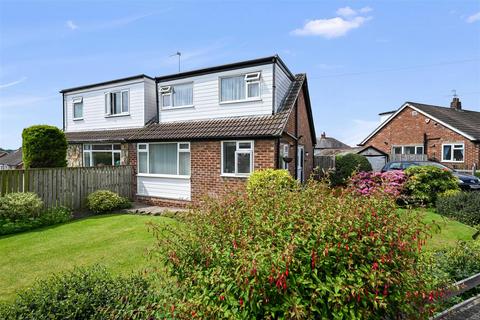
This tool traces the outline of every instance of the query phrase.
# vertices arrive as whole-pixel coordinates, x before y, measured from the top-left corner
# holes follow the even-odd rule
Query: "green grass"
[[[431,227],[432,236],[433,237],[427,240],[426,249],[437,249],[452,246],[459,240],[473,240],[473,236],[477,230],[469,226],[435,213],[433,209],[416,209],[420,214],[424,214],[424,222]]]
[[[83,266],[98,263],[104,265],[114,273],[123,274],[142,269],[148,265],[149,261],[146,255],[146,250],[154,244],[154,238],[147,230],[145,223],[151,221],[158,223],[172,223],[173,220],[167,218],[135,215],[102,215],[79,220],[60,225],[43,228],[19,234],[0,237],[0,300],[9,300],[13,298],[17,290],[25,288],[32,284],[35,280],[47,277],[53,273],[70,270],[75,266]]]

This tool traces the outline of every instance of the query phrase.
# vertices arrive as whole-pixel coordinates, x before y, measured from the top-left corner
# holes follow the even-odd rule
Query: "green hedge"
[[[335,166],[335,170],[330,177],[330,181],[332,186],[336,186],[345,185],[354,172],[359,172],[372,171],[372,167],[368,160],[365,156],[357,154],[353,154],[340,155],[336,157]]]
[[[473,226],[480,225],[480,192],[458,192],[451,195],[446,195],[440,196],[436,202],[436,209],[439,214],[449,217],[468,225]]]
[[[65,167],[67,163],[66,161],[67,151],[67,141],[65,135],[61,130],[54,126],[44,125],[36,125],[24,129],[22,135],[23,142],[22,147],[23,160],[25,168],[37,168],[60,167]]]

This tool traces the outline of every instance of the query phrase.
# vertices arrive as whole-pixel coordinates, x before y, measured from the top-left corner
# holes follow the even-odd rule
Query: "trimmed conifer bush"
[[[62,167],[66,167],[67,145],[66,137],[63,132],[55,126],[43,125],[36,125],[24,129],[22,135],[22,151],[24,167],[27,168],[39,168]]]

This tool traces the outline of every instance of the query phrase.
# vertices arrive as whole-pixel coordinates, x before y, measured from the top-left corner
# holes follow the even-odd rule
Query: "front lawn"
[[[170,218],[133,215],[101,215],[19,234],[0,237],[0,300],[8,300],[13,298],[16,290],[25,288],[32,284],[36,278],[45,278],[56,272],[60,272],[71,269],[75,266],[91,265],[97,263],[105,265],[110,270],[116,273],[128,273],[142,268],[148,265],[148,260],[145,256],[146,249],[154,244],[154,238],[147,230],[145,223],[151,221],[158,223],[175,223]]]
[[[472,240],[472,236],[476,233],[476,229],[456,221],[437,214],[433,209],[415,209],[420,214],[424,214],[424,222],[431,227],[432,236],[433,237],[427,240],[426,249],[436,249],[453,246],[458,240]]]

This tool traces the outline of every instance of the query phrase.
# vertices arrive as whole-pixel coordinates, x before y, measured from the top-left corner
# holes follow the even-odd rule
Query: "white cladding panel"
[[[138,127],[142,127],[145,123],[145,100],[144,79],[104,86],[69,92],[65,94],[66,107],[65,114],[66,119],[65,124],[65,132],[71,132],[105,129],[116,129]],[[111,91],[117,91],[120,90],[129,90],[129,114],[120,116],[105,116],[105,93]],[[73,120],[73,98],[83,98],[83,120]]]
[[[187,78],[161,82],[158,85],[158,91],[163,86],[193,82],[193,107],[164,109],[160,107],[160,122],[166,122],[192,120],[253,115],[263,115],[272,113],[272,103],[273,69],[270,63],[265,65],[257,66],[195,76]],[[261,100],[230,103],[220,103],[220,93],[219,86],[221,77],[232,76],[261,71]],[[161,100],[161,93],[159,92],[159,100]]]
[[[189,178],[171,178],[159,177],[137,176],[137,191],[138,195],[145,196],[150,196],[157,197],[180,200],[191,200],[191,183]]]
[[[292,82],[285,72],[283,70],[278,64],[275,64],[275,83],[276,87],[275,98],[275,110],[277,110],[282,104],[284,100]]]
[[[157,112],[156,91],[156,85],[154,80],[149,79],[145,79],[145,117],[144,121],[145,123],[152,119],[152,118],[156,117]]]

